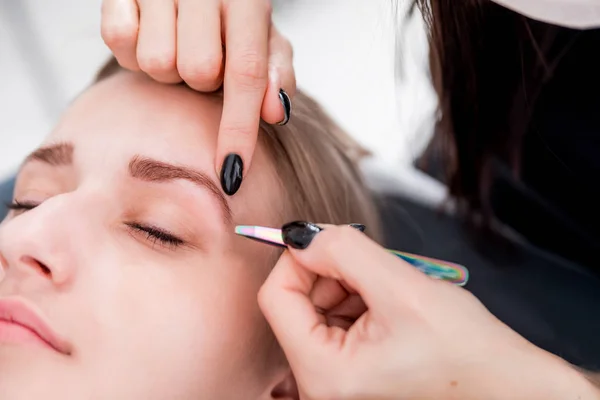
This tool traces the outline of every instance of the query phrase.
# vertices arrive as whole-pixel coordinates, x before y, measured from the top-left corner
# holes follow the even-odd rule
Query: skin
[[[88,89],[65,114],[45,145],[68,141],[74,148],[71,165],[52,166],[38,160],[26,163],[18,175],[15,197],[20,202],[42,203],[31,211],[13,211],[0,226],[0,253],[4,274],[0,281],[0,298],[19,296],[34,305],[73,349],[69,356],[48,348],[0,343],[0,393],[2,398],[103,399],[269,399],[274,388],[289,387],[290,372],[257,306],[256,295],[275,261],[274,249],[234,236],[232,223],[280,225],[283,206],[273,166],[260,147],[255,154],[255,172],[234,199],[228,199],[233,221],[225,223],[223,209],[213,192],[188,181],[148,182],[130,177],[128,170],[130,159],[136,154],[199,170],[220,186],[213,167],[222,102],[217,96],[200,95],[180,86],[162,86],[141,74],[122,72]],[[180,246],[164,245],[125,224],[132,221],[159,226],[187,242]]]
[[[328,226],[316,236],[306,250],[293,249],[283,254],[259,293],[259,303],[285,352],[296,377],[302,400],[348,399],[411,400],[436,399],[502,399],[523,400],[600,399],[600,392],[583,375],[561,359],[534,346],[493,316],[475,297],[465,290],[446,282],[433,280],[386,251],[359,232],[349,227]],[[357,293],[366,305],[348,330],[329,325],[322,315],[349,302]]]
[[[285,252],[259,294],[261,308],[285,350],[298,380],[301,397],[306,400],[331,399],[506,399],[597,399],[599,393],[582,375],[562,360],[535,347],[496,319],[468,292],[444,283],[431,281],[351,229],[330,227],[306,250]],[[123,67],[146,72],[159,81],[174,82],[183,80],[198,90],[212,90],[224,79],[226,108],[220,130],[215,164],[218,172],[224,155],[233,151],[242,155],[246,173],[255,148],[258,116],[274,124],[284,116],[276,100],[277,82],[292,95],[294,78],[291,47],[278,34],[271,24],[270,11],[264,0],[195,0],[163,1],[103,0],[103,38]],[[356,321],[351,327],[326,324],[328,313],[346,314]],[[227,49],[227,59],[224,64],[222,42]],[[515,1],[497,1],[508,6]]]
[[[273,125],[284,120],[284,112],[278,90],[283,89],[293,98],[296,88],[292,49],[287,39],[280,35],[272,23],[270,0],[102,0],[102,37],[121,65],[132,71],[143,71],[158,81],[166,83],[186,82],[190,87],[202,92],[211,92],[223,85],[224,91],[224,108],[216,146],[215,170],[219,173],[224,157],[231,153],[238,153],[244,161],[244,177],[252,164],[257,141],[259,118]]]

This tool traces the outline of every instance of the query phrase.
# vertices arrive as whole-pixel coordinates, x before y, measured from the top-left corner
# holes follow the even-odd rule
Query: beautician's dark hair
[[[264,122],[260,124],[259,142],[269,153],[280,178],[280,184],[283,192],[287,195],[286,205],[281,221],[306,220],[322,223],[338,224],[361,223],[367,226],[367,234],[376,241],[381,240],[379,217],[372,194],[364,182],[358,167],[359,160],[368,153],[329,118],[319,105],[303,92],[298,91],[293,100],[293,114],[288,124],[284,126],[273,126]],[[96,81],[100,81],[122,70],[114,57],[98,73]]]
[[[521,142],[531,123],[533,110],[541,90],[553,74],[558,62],[569,48],[571,37],[563,35],[566,29],[532,20],[488,0],[415,0],[415,4],[422,13],[429,31],[430,47],[430,61],[433,83],[438,94],[441,116],[429,151],[444,159],[446,178],[451,194],[465,208],[490,216],[489,194],[491,182],[491,165],[497,160],[509,166],[518,178],[520,172]]]

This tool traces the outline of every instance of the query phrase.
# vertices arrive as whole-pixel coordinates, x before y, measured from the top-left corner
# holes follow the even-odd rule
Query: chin
[[[78,398],[85,398],[76,393],[74,385],[75,377],[68,380],[70,369],[61,359],[59,355],[55,355],[43,349],[1,344],[0,349],[0,400],[22,400],[41,399],[48,400],[61,399],[68,400]]]

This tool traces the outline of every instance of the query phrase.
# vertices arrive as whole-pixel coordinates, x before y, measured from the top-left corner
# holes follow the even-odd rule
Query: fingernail
[[[366,229],[366,226],[362,224],[354,223],[350,223],[349,226],[358,230],[364,233]]]
[[[283,107],[284,111],[284,119],[280,122],[277,124],[281,126],[288,124],[291,114],[291,101],[289,96],[285,90],[280,88],[279,93],[279,97]]]
[[[318,226],[310,222],[298,221],[285,224],[282,228],[282,237],[285,244],[296,249],[306,249],[310,244],[316,235],[318,233],[323,229]]]
[[[238,154],[232,153],[226,156],[222,165],[220,179],[223,191],[230,196],[234,195],[240,188],[243,178],[243,162],[241,158]]]

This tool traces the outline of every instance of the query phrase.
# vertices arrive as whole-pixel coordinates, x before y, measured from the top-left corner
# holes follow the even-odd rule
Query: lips
[[[41,316],[34,307],[23,300],[18,298],[4,298],[0,300],[0,342],[5,341],[10,341],[25,344],[35,342],[39,344],[45,345],[62,354],[67,355],[71,355],[71,348],[67,341],[60,337]]]

